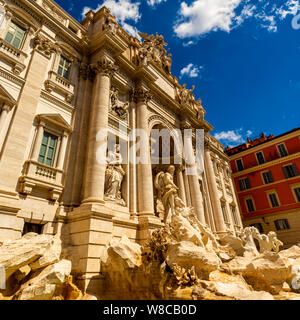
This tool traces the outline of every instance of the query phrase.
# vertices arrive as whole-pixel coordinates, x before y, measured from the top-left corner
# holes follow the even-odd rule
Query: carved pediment
[[[39,122],[42,121],[47,122],[45,123],[50,123],[68,132],[71,132],[72,130],[71,126],[67,123],[65,119],[59,114],[39,114],[41,115],[37,115],[36,117]]]
[[[0,84],[0,103],[4,103],[12,107],[16,105],[16,101],[4,87]]]

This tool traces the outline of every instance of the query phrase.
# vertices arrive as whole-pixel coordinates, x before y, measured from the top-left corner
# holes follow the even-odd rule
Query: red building
[[[225,152],[230,158],[234,181],[245,226],[254,226],[264,233],[271,231],[276,231],[280,239],[288,246],[295,244],[300,243],[300,131],[300,127],[291,131],[275,137],[274,135],[266,136],[262,134],[259,139],[251,140],[248,138],[246,143],[233,148],[226,147]]]

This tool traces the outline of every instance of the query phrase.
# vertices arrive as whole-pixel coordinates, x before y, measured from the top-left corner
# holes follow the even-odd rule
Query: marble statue
[[[119,144],[115,144],[115,151],[108,151],[108,158],[106,171],[105,178],[105,200],[110,200],[115,202],[121,205],[125,206],[125,202],[122,198],[121,192],[121,188],[124,176],[125,176],[125,172],[122,167],[122,157],[120,153],[120,149]]]
[[[176,207],[181,208],[185,206],[182,201],[178,195],[178,190],[179,188],[175,185],[174,180],[175,167],[171,165],[166,172],[161,171],[157,175],[155,179],[155,186],[158,191],[158,199],[162,202],[164,209],[164,223],[166,223],[171,216],[175,214]]]
[[[251,227],[252,234],[253,238],[258,240],[260,248],[260,253],[273,252],[278,253],[280,248],[283,244],[280,240],[277,239],[277,236],[275,232],[269,232],[268,235],[262,234],[261,235],[259,231],[256,227]]]

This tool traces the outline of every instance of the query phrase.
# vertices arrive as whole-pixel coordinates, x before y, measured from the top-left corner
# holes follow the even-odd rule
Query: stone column
[[[104,56],[98,63],[91,66],[96,74],[94,84],[91,112],[91,116],[89,126],[89,131],[87,155],[86,168],[85,183],[84,198],[83,203],[104,203],[104,189],[106,165],[105,160],[106,156],[107,142],[108,118],[110,93],[111,79],[113,74],[117,69],[113,62]]]
[[[184,181],[185,190],[186,200],[186,204],[189,208],[190,207],[192,206],[190,192],[188,177],[186,174],[186,173],[185,171],[183,175]]]
[[[179,196],[184,203],[186,206],[187,204],[185,192],[185,188],[183,174],[182,170],[183,170],[182,166],[179,166],[177,169],[177,175],[176,173],[177,178],[177,181],[179,189]]]
[[[216,226],[217,232],[225,232],[226,228],[222,213],[221,205],[220,204],[220,200],[218,196],[218,191],[216,182],[215,177],[215,175],[209,149],[205,149],[205,158],[207,173],[208,185],[210,193],[210,195],[212,203],[212,207],[214,215]]]
[[[4,126],[9,112],[11,108],[8,105],[4,104],[2,108],[2,110],[0,116],[0,129],[2,132],[2,130]]]
[[[196,166],[196,163],[192,164],[191,163],[187,166],[188,172],[188,178],[190,190],[191,202],[197,216],[201,223],[206,224],[204,212],[202,202],[202,198],[200,188],[199,179]],[[188,155],[193,155],[194,153],[192,141],[192,135],[189,136],[185,135],[185,151],[189,154],[184,156],[187,157],[185,158],[189,157]],[[192,160],[191,158],[188,160]]]
[[[143,88],[139,88],[136,92],[137,106],[136,112],[137,120],[137,128],[143,136],[142,144],[141,142],[140,147],[139,154],[141,161],[137,164],[138,196],[138,215],[154,215],[153,186],[152,168],[151,161],[149,139],[148,116],[148,111],[147,104],[151,98],[149,91]],[[138,139],[142,139],[139,136]]]
[[[68,139],[68,135],[67,132],[63,132],[63,134],[62,138],[59,152],[57,162],[57,169],[58,169],[62,170],[63,168],[65,157],[67,146]]]
[[[134,92],[131,92],[130,95],[129,118],[129,124],[132,130],[131,135],[131,141],[129,141],[129,146],[130,150],[129,155],[129,209],[131,214],[136,214],[137,212],[137,192],[136,161],[136,150],[135,146],[136,138],[135,132],[136,126],[136,101],[134,96]]]
[[[31,159],[35,161],[38,161],[39,153],[40,153],[41,145],[43,137],[44,129],[44,123],[42,122],[40,122],[38,126],[35,140],[33,148],[32,153]]]
[[[234,204],[236,205],[236,213],[239,224],[240,227],[243,228],[243,224],[241,214],[239,207],[238,198],[237,200],[236,190],[233,184],[233,180],[231,174],[232,174],[231,170],[229,170],[229,174],[230,176],[228,177],[230,182],[230,186],[232,191]]]

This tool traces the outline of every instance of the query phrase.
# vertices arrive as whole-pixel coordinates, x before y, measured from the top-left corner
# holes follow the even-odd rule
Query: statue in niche
[[[171,165],[166,172],[161,171],[156,175],[155,180],[155,186],[158,191],[157,204],[157,208],[161,202],[164,212],[164,216],[163,220],[165,224],[169,221],[173,214],[174,215],[176,210],[180,208],[184,208],[185,206],[183,202],[180,198],[178,194],[178,187],[175,185],[174,180],[175,167]]]
[[[125,175],[125,172],[122,167],[122,157],[120,153],[120,148],[119,144],[115,144],[115,151],[109,151],[108,156],[106,172],[105,177],[105,200],[113,201],[123,206],[127,205],[122,198],[121,190],[123,179]]]
[[[112,86],[110,94],[111,104],[111,109],[112,113],[122,120],[126,120],[129,106],[129,104],[128,102],[124,103],[119,102],[119,91],[117,88],[113,87]]]

